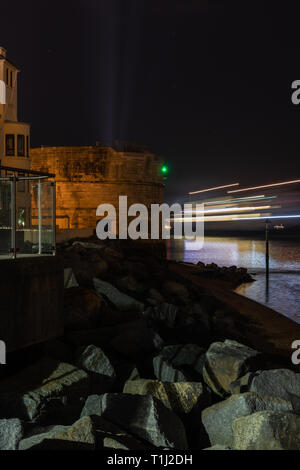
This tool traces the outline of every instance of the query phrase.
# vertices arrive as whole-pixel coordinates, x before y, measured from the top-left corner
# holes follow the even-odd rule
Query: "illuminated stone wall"
[[[96,209],[99,204],[106,203],[113,204],[117,209],[119,195],[128,195],[128,205],[139,202],[145,204],[148,208],[153,203],[163,203],[163,181],[160,170],[162,163],[160,158],[150,153],[137,153],[119,152],[110,147],[92,146],[80,147],[63,147],[31,148],[31,169],[38,170],[56,174],[56,193],[57,225],[61,228],[96,228],[97,219],[96,214]]]

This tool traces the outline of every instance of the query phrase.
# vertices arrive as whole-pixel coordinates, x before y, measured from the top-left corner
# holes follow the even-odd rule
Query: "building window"
[[[20,156],[24,156],[25,154],[25,139],[24,135],[18,135],[17,138],[17,155]]]
[[[13,134],[6,134],[6,156],[14,156],[15,154],[15,139]]]
[[[9,85],[9,70],[10,69],[6,68],[6,84]]]
[[[29,137],[27,134],[26,139],[26,154],[28,158],[29,156]]]

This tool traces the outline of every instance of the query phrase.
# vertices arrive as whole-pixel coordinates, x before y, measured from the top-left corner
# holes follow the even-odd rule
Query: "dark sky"
[[[0,42],[8,51],[9,58],[20,66],[20,118],[32,123],[32,145],[94,144],[97,139],[107,145],[118,139],[146,144],[151,150],[163,156],[170,166],[171,172],[167,186],[167,196],[171,200],[192,190],[239,181],[243,184],[267,183],[300,176],[300,108],[291,104],[291,82],[300,78],[299,44],[300,40],[300,15],[290,3],[257,1],[173,0],[9,0],[1,0]]]

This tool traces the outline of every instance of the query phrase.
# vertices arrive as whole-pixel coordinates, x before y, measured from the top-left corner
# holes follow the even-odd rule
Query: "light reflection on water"
[[[269,285],[266,284],[265,269],[265,242],[261,240],[254,240],[238,238],[205,237],[204,245],[202,246],[197,242],[182,240],[167,240],[167,253],[169,259],[195,263],[199,261],[206,263],[214,262],[220,266],[229,266],[234,265],[248,268],[256,280],[254,283],[246,284],[239,287],[237,292],[272,308],[300,323],[300,249],[298,241],[270,241],[270,268]]]

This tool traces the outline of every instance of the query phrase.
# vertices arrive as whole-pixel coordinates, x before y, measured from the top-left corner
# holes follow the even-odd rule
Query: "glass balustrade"
[[[56,221],[55,214],[56,210],[55,203],[55,184],[54,175],[30,170],[26,170],[0,166],[0,257],[7,257],[16,258],[20,256],[32,256],[55,255],[55,235]]]

